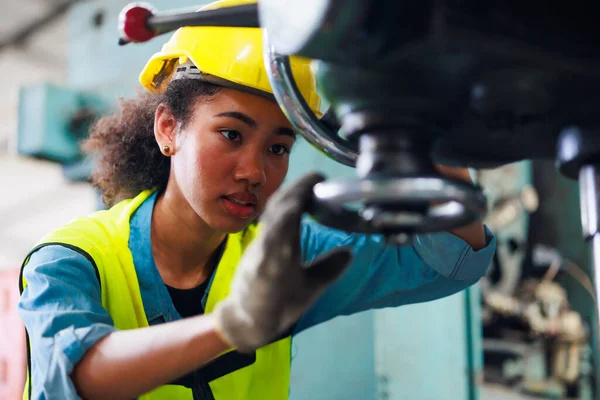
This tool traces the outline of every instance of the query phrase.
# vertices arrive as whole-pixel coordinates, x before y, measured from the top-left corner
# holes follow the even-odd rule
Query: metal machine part
[[[528,279],[522,282],[514,293],[507,295],[494,290],[484,291],[484,332],[495,332],[484,337],[484,348],[486,363],[486,370],[490,375],[486,378],[491,381],[498,381],[521,392],[534,393],[542,397],[554,397],[551,393],[557,390],[561,393],[560,398],[564,398],[567,392],[581,392],[588,383],[587,372],[581,369],[586,355],[584,350],[588,346],[589,338],[588,328],[580,314],[570,308],[567,291],[554,280],[556,273],[553,263],[542,279]],[[539,365],[534,369],[517,365],[530,363],[529,357],[536,353]],[[517,345],[525,351],[517,352],[513,351]],[[575,398],[587,398],[581,394]]]
[[[482,217],[486,211],[486,200],[479,188],[459,182],[453,182],[438,175],[430,158],[430,144],[418,138],[422,133],[409,127],[403,133],[387,128],[376,130],[382,124],[377,118],[371,121],[368,116],[354,115],[345,118],[343,129],[348,134],[346,139],[324,127],[313,114],[297,90],[292,75],[288,56],[277,53],[271,43],[269,29],[264,30],[265,59],[271,85],[282,109],[293,125],[309,142],[337,161],[357,168],[358,181],[320,183],[315,188],[312,215],[323,224],[348,231],[371,233],[383,233],[389,241],[399,243],[408,241],[412,233],[444,230],[464,225]],[[348,145],[349,134],[359,130],[359,153]],[[358,211],[345,208],[347,203],[361,203],[362,207]]]
[[[284,112],[295,128],[299,132],[313,145],[332,158],[347,166],[355,166],[358,157],[358,153],[343,143],[341,138],[330,137],[327,129],[315,116],[299,93],[292,75],[289,57],[276,52],[270,42],[270,36],[265,29],[263,39],[265,65],[270,77],[270,83],[276,99]]]
[[[478,174],[478,180],[486,189],[490,210],[484,220],[489,229],[496,234],[497,242],[496,252],[493,262],[486,275],[480,282],[483,294],[493,291],[503,295],[509,296],[513,295],[522,277],[523,272],[522,265],[527,254],[526,233],[528,222],[529,214],[537,211],[539,203],[538,193],[534,187],[527,183],[519,185],[515,180],[514,172],[510,172],[518,166],[506,166]],[[517,169],[523,174],[523,168]],[[490,202],[489,198],[495,198]],[[489,185],[494,185],[491,189]]]
[[[589,400],[594,398],[592,393],[593,371],[590,358],[593,339],[589,328],[593,320],[582,307],[581,300],[588,308],[594,298],[593,287],[587,273],[568,257],[570,253],[566,254],[547,244],[557,244],[551,240],[530,235],[527,231],[561,229],[551,220],[550,224],[538,214],[534,219],[536,226],[532,226],[530,213],[535,213],[542,206],[541,211],[550,204],[561,206],[569,203],[554,201],[551,194],[534,177],[533,163],[523,162],[503,166],[495,169],[478,171],[477,180],[484,188],[491,208],[484,221],[496,235],[497,249],[493,264],[481,282],[484,361],[484,388],[492,386],[516,398],[531,395],[542,398]]]
[[[500,200],[490,211],[486,217],[485,220],[486,225],[493,231],[500,230],[518,218],[519,214],[524,211],[528,213],[534,212],[538,209],[539,200],[537,192],[532,186],[527,185],[522,188],[518,194]]]

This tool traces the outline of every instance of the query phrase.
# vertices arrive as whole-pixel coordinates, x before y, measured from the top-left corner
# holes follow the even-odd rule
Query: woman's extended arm
[[[89,349],[74,369],[72,376],[76,388],[81,397],[91,400],[98,399],[131,399],[148,392],[157,387],[168,383],[198,368],[228,348],[217,332],[214,318],[211,314],[194,317],[141,329],[112,332]]]
[[[342,246],[351,248],[354,256],[352,264],[338,280],[325,291],[296,325],[296,333],[341,315],[348,315],[371,309],[399,306],[429,301],[449,296],[463,290],[477,282],[486,272],[492,260],[495,251],[496,241],[492,233],[482,225],[481,227],[484,245],[477,249],[455,232],[440,232],[415,235],[411,244],[400,246],[387,245],[381,235],[351,234],[323,226],[307,219],[302,225],[302,247],[304,260],[309,261],[330,250]],[[477,242],[479,226],[465,227],[465,234],[473,236]]]

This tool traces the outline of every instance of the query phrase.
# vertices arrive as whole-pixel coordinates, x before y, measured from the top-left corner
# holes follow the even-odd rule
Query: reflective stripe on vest
[[[141,193],[133,199],[125,200],[107,210],[98,211],[86,217],[78,218],[61,228],[44,237],[36,247],[52,244],[61,244],[73,249],[86,256],[95,265],[100,283],[103,306],[111,316],[117,329],[121,330],[141,328],[148,326],[132,256],[128,246],[130,230],[129,222],[133,213],[153,192],[149,190]],[[209,385],[216,400],[274,400],[287,399],[289,394],[291,337],[287,336],[256,351],[254,363],[211,380]],[[228,295],[231,281],[237,265],[244,250],[256,235],[258,228],[252,225],[243,232],[229,235],[224,252],[218,266],[209,292],[205,312],[210,313],[218,302]],[[139,398],[143,400],[181,399],[193,399],[192,390],[179,385],[164,385]],[[27,283],[22,272],[29,259],[29,255],[23,264],[21,271],[21,294]],[[29,368],[23,399],[30,399]],[[220,357],[227,357],[234,355],[226,353]],[[28,352],[30,348],[28,340]]]

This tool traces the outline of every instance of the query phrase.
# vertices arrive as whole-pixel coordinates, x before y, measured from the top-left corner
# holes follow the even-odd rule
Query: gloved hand
[[[332,282],[340,275],[349,264],[352,258],[351,250],[344,248],[338,248],[316,259],[309,264],[304,264],[301,258],[300,229],[301,217],[311,201],[313,186],[324,179],[319,174],[308,174],[288,187],[281,189],[271,197],[261,217],[261,233],[246,249],[237,268],[231,287],[230,295],[216,306],[214,312],[219,330],[224,340],[241,352],[251,352],[271,342],[291,327],[324,290]]]

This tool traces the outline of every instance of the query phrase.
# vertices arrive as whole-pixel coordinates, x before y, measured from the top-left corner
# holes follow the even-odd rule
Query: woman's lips
[[[245,201],[239,200],[239,196],[231,197],[233,196],[223,196],[222,200],[225,210],[231,215],[240,218],[247,218],[255,212],[256,208],[256,203],[247,202]],[[253,197],[256,198],[256,196]]]

